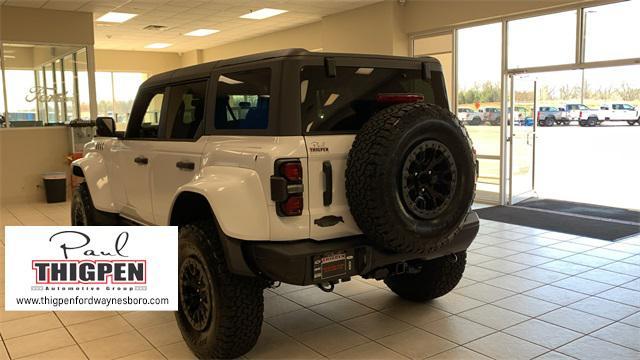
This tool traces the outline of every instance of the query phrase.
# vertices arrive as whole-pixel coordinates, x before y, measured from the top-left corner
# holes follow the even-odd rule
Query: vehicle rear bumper
[[[479,220],[475,212],[470,212],[467,216],[461,230],[452,241],[427,256],[417,256],[413,254],[394,254],[381,251],[370,245],[363,236],[350,237],[325,241],[317,241],[309,239],[290,242],[252,242],[243,244],[243,255],[253,272],[272,280],[297,285],[306,285],[324,283],[333,283],[358,275],[366,277],[379,277],[394,271],[400,265],[408,261],[420,259],[432,259],[453,254],[464,251],[468,248],[476,236],[479,228]],[[338,266],[336,271],[327,271],[326,267],[322,270],[321,260],[333,255],[345,261],[339,260],[330,266]]]

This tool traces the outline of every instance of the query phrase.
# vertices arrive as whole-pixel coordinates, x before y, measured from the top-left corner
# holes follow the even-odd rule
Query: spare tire
[[[351,212],[357,224],[368,239],[380,248],[399,253],[429,254],[450,241],[460,229],[474,199],[476,174],[476,157],[467,131],[451,112],[437,106],[419,102],[391,106],[374,115],[362,128],[356,137],[348,157],[346,172],[346,193]]]

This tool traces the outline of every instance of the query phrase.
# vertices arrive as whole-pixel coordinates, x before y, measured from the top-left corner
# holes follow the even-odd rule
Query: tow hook
[[[279,281],[275,281],[273,282],[268,286],[270,287],[268,288],[275,289],[281,286],[281,282]]]
[[[333,283],[325,282],[321,282],[323,283],[318,283],[317,285],[322,291],[330,293],[331,291],[332,293],[335,287]]]
[[[452,263],[456,263],[458,260],[458,256],[455,254],[451,254],[447,259]]]

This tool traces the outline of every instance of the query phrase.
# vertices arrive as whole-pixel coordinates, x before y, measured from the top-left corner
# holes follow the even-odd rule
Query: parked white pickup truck
[[[578,121],[580,126],[598,126],[604,121],[626,121],[629,125],[640,124],[640,111],[633,106],[625,103],[612,103],[603,105],[598,109],[591,109],[582,104],[566,104],[567,115],[569,119]]]
[[[462,121],[466,124],[473,125],[481,125],[483,117],[482,110],[476,111],[470,108],[461,107],[457,109],[458,119]]]
[[[608,104],[603,104],[597,114],[599,121],[625,121],[631,126],[635,124],[640,125],[640,110],[633,106],[629,104],[623,103],[612,103]]]
[[[583,104],[567,104],[565,107],[566,112],[566,116],[569,121],[578,121],[580,126],[596,126],[600,124],[599,117],[599,110],[589,108]]]

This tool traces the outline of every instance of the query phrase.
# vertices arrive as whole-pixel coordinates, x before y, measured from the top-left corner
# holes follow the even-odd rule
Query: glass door
[[[509,153],[509,179],[508,184],[509,204],[513,205],[531,197],[535,197],[534,186],[535,150],[535,135],[537,126],[535,118],[537,103],[537,83],[534,77],[526,74],[522,75],[509,75],[510,87],[509,106],[507,110],[507,138]]]

